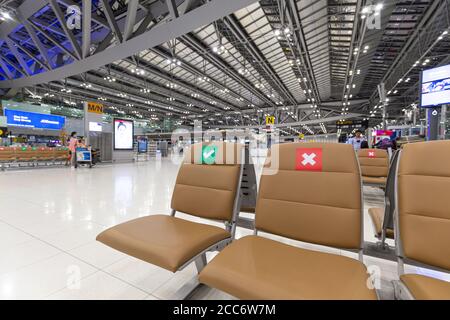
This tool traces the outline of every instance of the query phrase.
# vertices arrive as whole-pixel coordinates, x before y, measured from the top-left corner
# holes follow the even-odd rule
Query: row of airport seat
[[[0,166],[4,167],[18,165],[25,163],[29,165],[49,164],[53,164],[59,162],[65,162],[69,157],[69,152],[68,148],[64,148],[30,147],[0,147]]]
[[[98,241],[127,254],[174,272],[181,270],[194,261],[197,267],[200,282],[242,299],[374,299],[378,297],[363,261],[363,208],[361,174],[357,158],[351,146],[342,144],[292,143],[273,146],[261,177],[256,208],[254,235],[234,240],[239,210],[239,191],[243,166],[237,162],[242,149],[239,145],[216,143],[219,151],[214,165],[201,164],[202,145],[194,145],[180,168],[173,193],[171,215],[151,215],[126,222],[108,229],[97,236]],[[449,197],[444,196],[450,186],[449,141],[407,145],[399,156],[396,183],[396,203],[395,228],[400,281],[395,283],[397,298],[435,299],[450,299],[450,283],[421,275],[404,273],[403,263],[407,258],[445,270],[450,270],[450,228]],[[261,232],[309,243],[359,252],[359,260],[339,255],[308,250],[263,237]],[[175,217],[177,211],[198,217],[225,222],[225,228],[190,221]],[[210,251],[222,251],[207,264],[206,254]],[[235,155],[231,161],[225,160],[231,149]],[[278,157],[271,156],[275,151]]]
[[[383,149],[362,149],[358,151],[358,159],[360,164],[362,179],[364,185],[379,187],[384,189],[386,184],[390,163],[389,155],[387,151]]]

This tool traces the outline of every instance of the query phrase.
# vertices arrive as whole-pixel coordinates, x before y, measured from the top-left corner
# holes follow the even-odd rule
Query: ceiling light
[[[136,67],[136,68],[131,69],[131,72],[134,73],[138,74],[139,75],[144,75],[145,73],[146,72],[142,69]]]
[[[12,18],[9,12],[4,11],[4,12],[1,13],[1,14],[4,19],[12,19]]]
[[[106,81],[110,82],[114,82],[117,80],[113,77],[109,76],[105,76],[103,79]]]

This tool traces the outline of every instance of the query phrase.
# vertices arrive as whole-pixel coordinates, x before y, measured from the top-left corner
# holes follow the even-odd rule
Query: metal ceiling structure
[[[390,118],[402,121],[403,111],[418,101],[419,76],[421,69],[449,63],[450,41],[450,0],[259,0],[0,0],[0,88],[5,96],[31,94],[28,99],[58,103],[98,99],[111,108],[107,112],[126,114],[135,118],[149,120],[155,123],[171,118],[177,125],[191,125],[194,119],[201,119],[206,127],[218,128],[233,127],[256,127],[264,125],[265,115],[275,115],[278,126],[295,133],[317,134],[335,131],[335,120],[345,118],[369,118],[373,126],[381,121],[382,116],[377,87],[383,81],[389,96],[387,111]]]

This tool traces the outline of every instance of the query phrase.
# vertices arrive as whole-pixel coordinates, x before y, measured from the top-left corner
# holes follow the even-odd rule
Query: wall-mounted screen
[[[46,114],[35,113],[9,109],[5,109],[5,114],[7,121],[7,126],[15,126],[40,129],[56,130],[60,130],[64,127],[65,123],[65,117],[61,116]]]
[[[120,119],[115,118],[113,122],[114,124],[114,150],[133,150],[133,141],[134,129],[132,120]]]
[[[445,66],[422,71],[421,92],[421,107],[430,107],[439,106],[445,104],[450,104],[450,65]]]
[[[89,122],[89,131],[94,132],[102,132],[102,125],[101,123],[93,122]]]

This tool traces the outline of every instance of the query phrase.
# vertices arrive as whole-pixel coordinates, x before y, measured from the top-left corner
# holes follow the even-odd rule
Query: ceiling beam
[[[255,0],[225,1],[221,0],[212,0],[176,19],[159,24],[148,31],[136,37],[81,60],[73,62],[67,65],[36,75],[13,80],[0,81],[0,88],[13,88],[30,86],[57,80],[85,72],[97,68],[101,66],[130,56],[142,51],[156,46],[183,35],[187,32],[194,30],[209,23],[234,12],[255,2]]]

